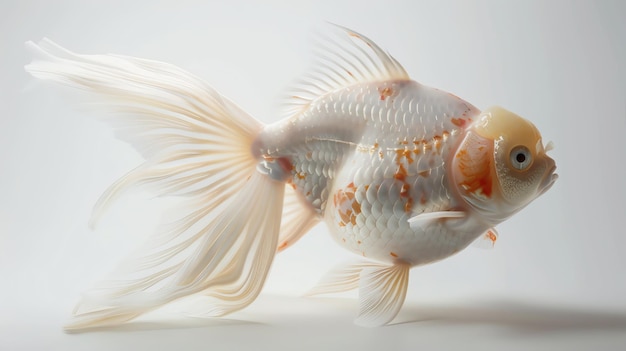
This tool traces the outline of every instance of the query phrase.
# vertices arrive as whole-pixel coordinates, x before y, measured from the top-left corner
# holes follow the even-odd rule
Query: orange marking
[[[383,159],[384,154],[383,153],[382,151],[379,151],[379,158],[382,159]]]
[[[390,255],[395,258],[399,257],[398,256],[396,253],[392,252],[390,252]]]
[[[352,182],[347,185],[345,189],[340,189],[333,195],[333,204],[335,207],[340,218],[339,226],[345,226],[349,223],[355,227],[357,215],[361,213],[361,207],[355,197],[355,193],[357,189],[356,185]]]
[[[345,192],[345,196],[346,196],[348,200],[352,201],[353,200],[355,196],[353,192]]]
[[[456,157],[460,159],[458,165],[460,170],[464,177],[462,182],[459,185],[469,193],[477,193],[479,190],[486,197],[490,198],[492,193],[492,187],[493,183],[491,173],[491,160],[487,152],[482,158],[481,155],[469,155],[466,149],[462,149],[458,152]],[[477,157],[481,157],[478,160]]]
[[[403,197],[408,197],[409,195],[410,185],[406,183],[404,183],[400,191],[400,196]]]
[[[466,119],[458,118],[452,118],[451,121],[453,124],[461,128],[463,128],[466,124],[467,120]]]
[[[426,171],[422,171],[418,172],[418,175],[425,178],[429,176],[430,176],[431,172],[431,170],[424,170]]]
[[[495,243],[497,239],[497,237],[492,231],[488,231],[486,234],[487,238],[492,241],[492,246],[496,244]]]
[[[400,164],[398,169],[394,175],[394,178],[401,181],[405,181],[406,177],[408,174],[407,170],[405,168],[402,164]]]
[[[441,149],[442,143],[441,145],[442,139],[442,137],[437,135],[436,135],[432,138],[435,140],[433,140],[435,147],[438,150],[436,151],[440,151]]]
[[[413,205],[413,200],[410,196],[407,200],[407,201],[404,206],[404,209],[406,213],[410,213],[412,209]]]
[[[357,242],[357,244],[361,245],[359,244],[363,243],[359,240]]]
[[[351,220],[350,218],[352,214],[352,210],[341,211],[341,210],[337,212],[340,215],[342,222],[346,223],[351,222]]]
[[[291,178],[290,178],[286,180],[286,183],[290,185],[295,191],[296,189],[296,185]]]
[[[373,146],[374,148],[378,148],[379,146],[379,145],[376,141]]]
[[[285,249],[287,247],[288,243],[289,242],[285,241],[279,245],[278,249],[279,251]]]
[[[411,151],[407,149],[402,149],[400,150],[396,150],[396,152],[397,162],[401,162],[401,158],[406,158],[408,164],[409,163],[410,164],[414,162],[414,160],[411,156]]]
[[[393,89],[389,87],[384,87],[386,88],[379,88],[380,98],[381,101],[383,101],[388,97],[389,97],[394,93]]]
[[[299,178],[300,180],[301,178],[301,180],[306,178],[306,173],[302,172],[298,172],[294,174]]]

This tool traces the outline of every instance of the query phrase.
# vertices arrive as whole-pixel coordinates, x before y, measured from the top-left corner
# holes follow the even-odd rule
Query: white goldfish
[[[105,282],[83,296],[67,329],[83,329],[123,323],[170,302],[190,295],[205,296],[210,303],[209,315],[221,316],[246,307],[258,296],[276,253],[289,247],[322,219],[338,244],[360,256],[359,261],[333,269],[310,294],[359,289],[359,312],[355,323],[366,326],[384,325],[394,319],[405,299],[410,268],[444,259],[462,250],[475,240],[496,241],[496,225],[513,215],[551,187],[557,179],[555,163],[547,154],[538,129],[530,122],[497,106],[482,112],[457,96],[414,82],[396,60],[363,35],[341,28],[334,39],[329,39],[315,71],[304,80],[293,95],[295,105],[290,117],[264,126],[196,77],[172,65],[117,55],[77,55],[47,40],[28,44],[38,55],[26,68],[32,75],[91,91],[108,99],[118,114],[114,121],[120,137],[134,145],[147,161],[113,184],[102,196],[94,210],[94,221],[117,196],[132,186],[149,185],[160,195],[184,196],[189,211],[148,243],[143,255],[126,263],[129,280]]]

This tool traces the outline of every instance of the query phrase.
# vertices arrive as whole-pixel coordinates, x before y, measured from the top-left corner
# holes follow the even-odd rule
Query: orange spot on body
[[[453,118],[452,117],[451,122],[458,127],[462,128],[466,125],[467,121],[466,119],[460,118]]]
[[[444,139],[440,136],[436,135],[433,138],[433,140],[435,147],[437,151],[440,151],[442,146],[442,139]]]
[[[404,206],[404,210],[406,213],[410,213],[412,210],[413,204],[413,200],[410,196],[407,200],[407,201]]]
[[[397,162],[401,162],[402,158],[405,158],[408,164],[410,164],[414,162],[414,159],[412,158],[411,151],[407,149],[399,149],[401,150],[396,150],[396,152]]]
[[[381,102],[382,101],[386,100],[386,98],[390,97],[394,92],[392,88],[388,87],[384,87],[386,88],[379,88],[380,98]]]
[[[404,183],[400,191],[400,196],[403,197],[408,197],[409,195],[410,185],[406,183]]]
[[[344,189],[340,189],[333,195],[333,204],[335,207],[340,219],[339,224],[341,226],[345,226],[349,223],[355,226],[357,217],[361,212],[361,207],[355,197],[355,193],[357,189],[356,185],[354,183],[350,183]]]
[[[390,252],[390,255],[395,258],[399,257],[398,256],[396,253],[392,252]]]
[[[285,241],[281,243],[278,247],[278,249],[279,251],[285,249],[287,247],[288,243],[289,242]]]
[[[404,182],[408,174],[408,173],[405,167],[401,164],[400,163],[398,169],[394,175],[394,178],[403,182]]]

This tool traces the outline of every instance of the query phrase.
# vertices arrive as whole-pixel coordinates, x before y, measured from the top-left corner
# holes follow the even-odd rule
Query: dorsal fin
[[[347,28],[331,24],[330,35],[319,34],[317,42],[316,59],[312,70],[297,82],[291,93],[288,103],[289,115],[295,114],[305,108],[315,99],[327,93],[359,83],[376,81],[399,80],[410,80],[409,75],[398,61],[368,38]]]

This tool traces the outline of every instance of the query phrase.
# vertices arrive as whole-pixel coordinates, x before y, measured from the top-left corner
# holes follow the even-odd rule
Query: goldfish
[[[395,318],[406,298],[410,269],[450,257],[475,242],[493,244],[499,238],[495,227],[551,188],[557,179],[555,161],[547,155],[553,144],[544,144],[535,124],[499,106],[481,110],[459,97],[413,81],[400,63],[366,36],[338,25],[324,41],[315,68],[292,89],[289,116],[268,125],[258,121],[197,77],[171,64],[125,56],[76,54],[45,38],[39,43],[27,42],[35,57],[25,69],[36,78],[47,79],[90,92],[104,99],[115,113],[110,118],[119,138],[132,144],[146,161],[112,184],[96,203],[91,221],[95,223],[112,203],[129,189],[146,185],[159,196],[175,196],[183,200],[178,218],[160,229],[137,255],[123,264],[127,279],[101,282],[82,296],[66,329],[79,330],[123,324],[171,302],[195,295],[207,303],[206,316],[222,316],[247,307],[260,294],[275,255],[293,245],[314,226],[323,221],[336,242],[359,258],[334,268],[310,292],[310,296],[358,289],[359,306],[355,324],[368,327],[386,325]]]

